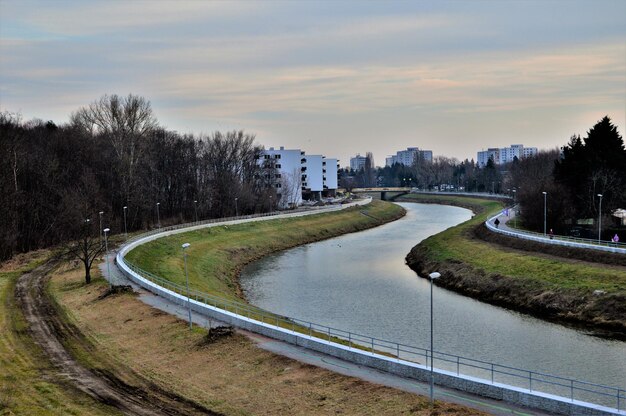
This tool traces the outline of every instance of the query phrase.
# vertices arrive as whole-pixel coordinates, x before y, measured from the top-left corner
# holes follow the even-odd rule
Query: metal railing
[[[497,227],[492,222],[503,213],[500,212],[488,219],[485,223],[488,229],[494,232],[522,239],[537,241],[548,244],[567,246],[588,249],[626,254],[626,243],[620,242],[617,243],[604,240],[580,238],[558,235],[552,236],[530,231],[516,231],[509,229],[505,229]]]
[[[290,331],[294,333],[316,338],[330,342],[334,342],[352,348],[430,367],[431,360],[435,368],[460,376],[467,376],[479,378],[486,382],[505,387],[510,386],[526,389],[531,392],[540,392],[558,396],[566,400],[586,402],[615,409],[618,414],[626,414],[622,409],[626,409],[626,389],[597,384],[535,371],[527,370],[438,351],[398,343],[314,323],[309,321],[277,315],[245,303],[227,299],[195,290],[187,290],[185,286],[177,284],[140,268],[122,258],[125,265],[137,275],[163,288],[193,300],[243,317]],[[155,233],[151,232],[133,240]]]

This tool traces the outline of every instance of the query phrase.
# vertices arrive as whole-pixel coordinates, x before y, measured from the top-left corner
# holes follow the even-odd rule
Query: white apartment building
[[[306,155],[303,165],[305,168],[303,175],[302,190],[306,192],[307,191],[315,193],[320,193],[323,189],[324,182],[323,177],[324,177],[323,170],[323,155]]]
[[[386,166],[391,166],[397,163],[407,166],[412,166],[415,160],[420,158],[426,161],[432,162],[433,154],[431,150],[421,150],[417,147],[409,147],[405,150],[397,151],[396,155],[393,155],[386,158]]]
[[[338,167],[339,161],[338,159],[330,158],[326,159],[326,157],[323,161],[323,178],[324,182],[323,186],[325,190],[330,190],[334,195],[334,191],[338,188]]]
[[[479,167],[483,167],[487,165],[489,159],[492,159],[495,165],[505,164],[513,161],[516,157],[520,159],[531,156],[536,155],[538,151],[536,147],[525,147],[521,144],[514,144],[506,148],[489,148],[485,151],[479,151],[477,154],[477,163]]]
[[[301,149],[285,149],[281,146],[278,150],[272,147],[260,154],[259,165],[265,168],[263,174],[268,183],[275,187],[278,198],[278,205],[282,208],[301,205],[305,195],[319,200],[323,192],[333,195],[336,191],[338,183],[337,174],[337,159],[328,159],[320,155],[307,155]]]
[[[356,171],[358,171],[364,168],[366,161],[366,156],[361,156],[361,155],[357,153],[358,154],[354,157],[350,158],[350,166],[351,170]]]

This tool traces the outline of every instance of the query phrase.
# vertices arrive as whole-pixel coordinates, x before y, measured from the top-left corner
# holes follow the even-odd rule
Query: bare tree
[[[144,150],[142,143],[147,137],[155,131],[158,125],[156,119],[153,115],[150,102],[142,97],[130,94],[124,98],[115,94],[110,96],[105,95],[88,106],[81,108],[71,115],[71,124],[93,135],[102,135],[106,137],[112,146],[119,163],[119,172],[122,188],[122,197],[124,201],[128,201],[135,184],[135,175],[138,162]]]
[[[295,168],[292,172],[288,172],[283,174],[280,179],[281,206],[284,208],[297,205],[301,202],[302,186],[302,175],[299,169]]]
[[[85,283],[87,284],[91,283],[91,268],[95,259],[103,252],[104,248],[98,234],[95,238],[92,234],[93,225],[91,219],[85,219],[81,228],[81,235],[79,239],[67,244],[66,244],[64,252],[69,259],[75,258],[79,260],[83,263],[85,274]]]

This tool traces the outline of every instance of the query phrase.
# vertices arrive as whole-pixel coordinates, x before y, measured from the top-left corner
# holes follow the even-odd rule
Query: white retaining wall
[[[237,327],[346,360],[358,364],[421,381],[430,381],[430,369],[422,365],[397,359],[332,342],[259,321],[199,302],[192,299],[189,302],[192,310]],[[434,379],[436,384],[483,396],[564,415],[626,415],[625,411],[618,412],[614,409],[587,403],[498,383],[492,383],[487,380],[456,374],[444,370],[434,369]],[[237,220],[219,223],[194,226],[151,235],[131,242],[120,249],[116,258],[117,265],[123,274],[142,287],[175,303],[186,306],[188,301],[186,297],[162,287],[142,277],[133,271],[124,261],[124,256],[135,247],[157,238],[210,226],[219,226],[249,221],[273,219],[277,217],[263,217],[249,220]],[[286,214],[286,216],[302,216],[299,214]]]

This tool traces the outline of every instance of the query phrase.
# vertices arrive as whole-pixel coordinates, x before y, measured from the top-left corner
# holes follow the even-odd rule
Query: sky
[[[205,134],[235,129],[256,135],[258,143],[268,147],[300,148],[308,153],[340,158],[341,166],[349,165],[349,157],[372,151],[377,165],[384,165],[385,157],[413,145],[446,157],[476,159],[476,151],[519,143],[545,150],[565,145],[574,133],[583,136],[605,114],[611,118],[623,137],[626,124],[626,0],[355,1],[183,1],[153,0],[67,1],[0,0],[0,110],[20,113],[22,117],[67,122],[71,113],[107,94],[138,94],[148,99],[161,126],[183,133]]]

